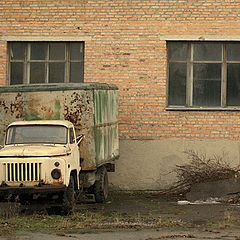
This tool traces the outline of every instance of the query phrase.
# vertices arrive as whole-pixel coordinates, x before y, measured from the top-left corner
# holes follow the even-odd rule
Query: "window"
[[[240,106],[240,43],[236,42],[178,42],[172,41],[167,43],[168,53],[169,87],[168,85],[168,105],[171,106],[199,107],[215,107]]]
[[[75,137],[73,128],[70,128],[70,144],[76,143],[75,142]]]
[[[9,66],[9,73],[8,73],[10,85],[21,84],[37,84],[52,83],[75,82],[83,82],[84,74],[84,42],[8,42]]]
[[[10,126],[7,130],[6,139],[6,143],[7,145],[12,144],[27,144],[31,143],[32,144],[36,143],[51,144],[66,144],[67,142],[67,128],[63,126],[57,125],[18,125],[16,126]]]

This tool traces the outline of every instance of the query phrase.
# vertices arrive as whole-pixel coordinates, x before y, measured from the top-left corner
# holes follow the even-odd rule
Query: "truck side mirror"
[[[86,136],[83,135],[81,135],[76,138],[77,142],[77,145],[81,145],[80,144],[84,138]]]

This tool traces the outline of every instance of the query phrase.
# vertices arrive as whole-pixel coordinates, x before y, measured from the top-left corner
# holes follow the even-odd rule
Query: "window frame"
[[[167,52],[167,103],[166,110],[182,110],[180,109],[188,110],[240,110],[240,106],[227,105],[227,65],[233,63],[240,64],[240,60],[238,61],[233,61],[227,60],[227,44],[232,43],[239,42],[237,41],[201,41],[179,40],[166,40]],[[193,74],[193,65],[197,63],[212,63],[221,64],[221,105],[215,107],[213,106],[199,106],[193,105],[193,87],[194,83]],[[169,93],[170,77],[170,73],[169,69],[170,63],[184,63],[187,65],[186,80],[186,98],[185,105],[177,105],[169,104]],[[222,47],[222,57],[221,61],[213,61],[215,60],[207,61],[202,60],[198,61],[193,59],[193,49],[195,43],[220,43]],[[168,53],[168,44],[172,42],[185,42],[187,45],[187,61],[179,60],[170,60]]]
[[[33,84],[37,84],[39,83],[30,83],[30,67],[31,63],[44,63],[45,67],[44,77],[45,81],[45,82],[39,84],[49,84],[67,83],[71,82],[70,79],[70,71],[71,69],[70,64],[73,63],[82,63],[83,68],[82,73],[82,79],[78,82],[84,82],[84,78],[85,50],[85,42],[83,41],[8,41],[7,44],[7,52],[8,56],[7,57],[8,61],[7,74],[7,84],[10,85],[16,85],[16,84],[11,84],[11,63],[23,63],[23,81],[21,84],[17,84],[18,85]],[[64,73],[64,80],[63,82],[59,82],[53,83],[54,82],[49,82],[49,67],[50,63],[63,63],[65,64]],[[53,43],[61,43],[65,45],[65,59],[61,60],[51,60],[50,57],[50,44],[52,44]],[[35,44],[37,43],[41,44],[43,43],[47,45],[46,50],[45,59],[41,60],[37,60],[31,59],[31,44]],[[12,47],[11,47],[13,43],[21,43],[26,44],[24,47],[24,59],[22,60],[11,59],[11,55],[10,50],[11,52]],[[70,57],[70,44],[72,44],[73,43],[78,43],[80,44],[80,48],[82,48],[83,55],[81,59],[76,60],[72,60]]]

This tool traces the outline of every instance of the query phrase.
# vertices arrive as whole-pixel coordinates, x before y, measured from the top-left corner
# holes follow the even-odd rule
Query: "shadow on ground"
[[[68,216],[62,216],[57,208],[46,207],[41,203],[37,205],[22,206],[16,205],[16,208],[13,207],[8,210],[7,202],[0,208],[0,212],[5,216],[0,217],[0,235],[3,236],[23,235],[32,233],[37,234],[52,234],[59,236],[88,233],[94,234],[102,232],[133,231],[169,231],[177,231],[175,235],[178,236],[180,231],[185,240],[184,231],[191,232],[199,230],[209,233],[216,233],[221,232],[222,236],[232,229],[238,232],[240,226],[239,205],[225,204],[221,203],[215,204],[197,204],[179,205],[176,199],[164,199],[159,193],[145,192],[111,192],[107,203],[103,204],[97,204],[92,201],[86,201],[83,203],[78,203],[73,214]],[[11,210],[13,214],[5,214]],[[171,239],[169,238],[158,238],[161,239]],[[236,237],[230,239],[240,239]]]
[[[185,223],[190,226],[202,225],[205,226],[221,223],[228,221],[232,221],[240,224],[240,205],[236,204],[220,203],[212,202],[206,203],[206,202],[195,204],[179,205],[177,199],[169,199],[167,200],[159,194],[150,192],[113,192],[110,194],[109,201],[105,204],[95,204],[90,202],[86,202],[77,206],[78,211],[84,210],[93,211],[104,211],[105,214],[112,214],[114,213],[125,216],[146,217],[156,219],[160,218],[166,221],[170,220]]]

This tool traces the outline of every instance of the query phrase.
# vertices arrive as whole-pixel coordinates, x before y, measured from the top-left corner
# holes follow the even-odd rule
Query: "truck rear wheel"
[[[96,175],[97,173],[97,179],[99,179],[95,181],[94,187],[94,191],[95,199],[97,203],[102,203],[106,202],[108,195],[108,177],[106,168],[103,166],[98,169]]]
[[[66,188],[64,193],[63,196],[62,210],[63,214],[71,214],[73,211],[75,203],[75,185],[74,178],[71,174],[69,184],[67,188]]]

